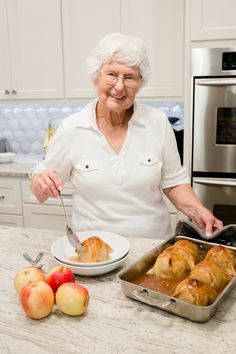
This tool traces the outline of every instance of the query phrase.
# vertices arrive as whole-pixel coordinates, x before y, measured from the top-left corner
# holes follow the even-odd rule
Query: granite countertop
[[[36,165],[32,162],[20,162],[16,161],[18,162],[4,163],[0,163],[0,177],[8,176],[9,177],[28,177],[28,174],[31,168],[35,166]]]
[[[39,251],[44,251],[43,264],[43,269],[46,273],[56,265],[50,254],[50,247],[52,242],[61,236],[60,232],[32,229],[0,227],[1,246],[0,251],[1,282],[0,291],[0,352],[16,354],[29,353],[45,354],[88,353],[114,354],[166,353],[170,354],[179,353],[183,354],[222,353],[232,354],[236,352],[236,343],[234,330],[236,321],[236,289],[233,288],[210,321],[203,323],[192,322],[159,309],[128,298],[123,293],[117,276],[118,270],[95,277],[86,277],[76,276],[76,281],[87,287],[90,293],[90,302],[88,310],[85,315],[77,317],[62,315],[56,308],[51,315],[41,321],[33,320],[25,316],[19,304],[19,300],[13,288],[13,282],[16,272],[28,264],[22,256],[23,252],[28,252],[34,259]],[[130,238],[130,252],[125,265],[129,264],[156,246],[160,240],[134,238]]]

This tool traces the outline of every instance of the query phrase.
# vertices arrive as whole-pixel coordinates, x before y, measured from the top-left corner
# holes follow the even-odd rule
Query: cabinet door
[[[87,73],[86,64],[86,59],[101,37],[111,32],[120,32],[120,0],[101,0],[97,1],[91,0],[62,0],[63,18],[64,52],[64,65],[66,98],[87,98],[94,97],[94,90]]]
[[[18,179],[12,178],[3,177],[1,178],[0,179],[0,213],[3,214],[22,214],[22,206],[21,197],[20,186],[20,182]]]
[[[183,97],[183,74],[184,40],[184,0],[121,0],[121,28],[122,32],[142,38],[146,45],[150,61],[152,74],[149,83],[140,91],[139,96],[144,97]]]
[[[229,39],[236,39],[236,22],[235,18],[236,8],[236,0],[190,0],[190,12],[191,34],[191,40],[206,40]]]
[[[32,98],[62,98],[64,94],[63,83],[63,69],[62,48],[61,25],[61,15],[60,0],[7,0],[7,7],[8,33],[10,52],[11,64],[12,86],[11,99]]]
[[[11,84],[10,63],[8,35],[7,24],[7,9],[6,5],[7,5],[6,0],[0,0],[0,46],[1,50],[0,61],[0,98],[7,99],[9,96],[12,85]]]

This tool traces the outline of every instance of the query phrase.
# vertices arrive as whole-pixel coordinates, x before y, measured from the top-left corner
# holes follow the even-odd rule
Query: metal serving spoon
[[[69,225],[69,220],[65,207],[61,192],[62,191],[58,190],[61,201],[63,207],[66,220],[66,234],[69,241],[74,248],[79,249],[82,253],[83,251],[83,247],[80,241],[72,229]]]

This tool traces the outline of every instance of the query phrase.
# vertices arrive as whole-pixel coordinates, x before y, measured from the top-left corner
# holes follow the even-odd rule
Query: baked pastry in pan
[[[196,279],[193,279],[189,277],[179,283],[177,287],[173,296],[176,298],[195,305],[202,306],[206,306],[212,304],[215,300],[217,296],[217,292],[213,289],[207,285]]]
[[[179,240],[172,246],[168,247],[158,256],[154,265],[146,274],[154,274],[158,277],[168,279],[174,279],[183,277],[186,273],[192,269],[199,260],[199,251],[197,245],[187,240]]]
[[[235,268],[236,264],[236,253],[232,250],[224,247],[220,245],[216,245],[218,246],[213,246],[207,253],[205,259],[206,261],[210,261],[213,262],[219,266],[224,272],[230,276],[235,276],[236,274]]]
[[[226,284],[233,278],[227,274],[215,263],[211,261],[209,261],[203,260],[203,261],[197,264],[192,270],[190,274],[190,277],[198,280],[202,282],[215,290],[219,290],[223,289]]]

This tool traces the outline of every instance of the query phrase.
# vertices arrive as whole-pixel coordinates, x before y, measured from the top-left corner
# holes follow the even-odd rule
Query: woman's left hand
[[[211,211],[204,207],[194,192],[189,184],[178,185],[173,187],[167,188],[163,190],[166,195],[176,207],[179,210],[185,214],[189,218],[194,221],[199,228],[204,232],[206,236],[210,236],[213,232],[223,227],[223,223],[214,216]]]
[[[200,206],[197,211],[192,218],[199,228],[202,229],[206,236],[209,236],[215,231],[222,228],[223,226],[223,222],[215,217],[211,212],[211,211],[206,208],[202,206]]]

